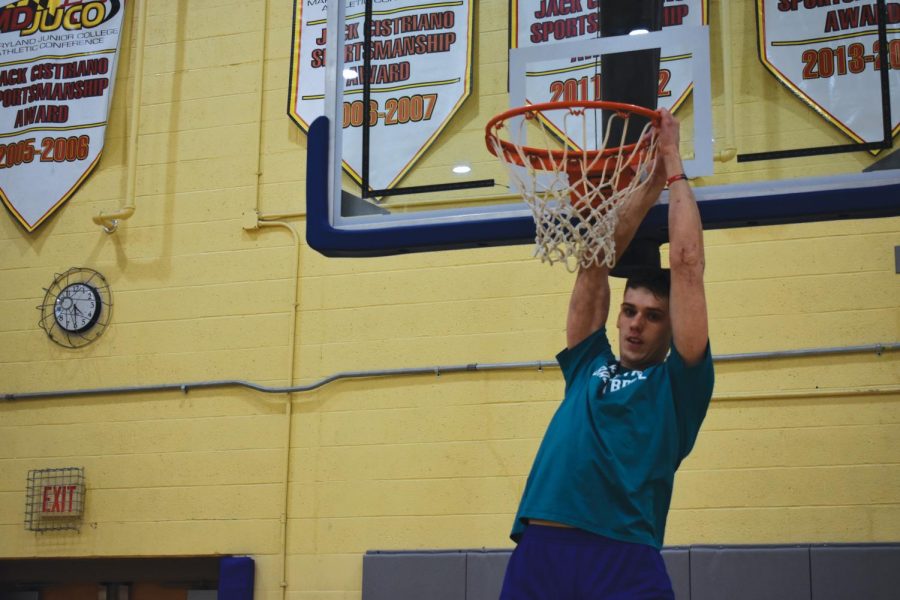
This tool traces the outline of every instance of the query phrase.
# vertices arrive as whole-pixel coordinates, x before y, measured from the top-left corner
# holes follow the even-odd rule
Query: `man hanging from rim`
[[[528,478],[510,537],[518,543],[507,569],[501,600],[544,599],[671,599],[675,596],[660,553],[676,470],[692,448],[710,402],[714,382],[704,284],[704,250],[699,209],[683,169],[679,148],[680,125],[668,111],[660,110],[658,158],[650,180],[622,205],[615,233],[615,247],[623,253],[649,209],[668,182],[669,270],[651,269],[629,277],[616,322],[619,333],[619,358],[614,357],[605,331],[610,308],[609,269],[605,266],[582,267],[576,277],[567,315],[567,346],[557,357],[565,378],[565,397],[549,425]]]

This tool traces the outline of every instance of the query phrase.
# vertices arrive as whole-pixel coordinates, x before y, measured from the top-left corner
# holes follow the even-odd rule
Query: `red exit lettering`
[[[71,514],[73,511],[75,495],[78,485],[58,485],[56,486],[44,486],[43,491],[41,513],[49,515],[58,514]]]

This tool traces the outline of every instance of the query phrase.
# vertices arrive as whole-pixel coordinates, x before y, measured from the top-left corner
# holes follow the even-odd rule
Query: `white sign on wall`
[[[126,0],[31,0],[11,3],[0,8],[0,198],[20,224],[28,231],[33,231],[70,197],[96,166],[103,148],[115,79],[120,37]]]
[[[877,142],[884,139],[883,115],[881,110],[880,45],[878,37],[878,8],[875,0],[835,3],[814,2],[807,0],[757,0],[760,58],[774,76],[823,117],[857,142]],[[892,131],[895,135],[900,129],[900,33],[896,26],[900,21],[900,3],[887,2],[888,57],[891,94]]]
[[[371,168],[368,182],[372,189],[386,189],[394,186],[430,146],[470,93],[472,76],[472,45],[474,0],[428,2],[421,0],[381,0],[373,6],[371,71],[364,74],[364,3],[359,0],[345,0],[347,8],[345,35],[345,87],[343,111],[344,148],[344,169],[360,183],[362,178],[362,133],[364,120],[368,119],[370,130]],[[295,8],[289,114],[305,131],[313,120],[324,113],[325,60],[327,0],[296,0]],[[370,84],[370,105],[363,104],[363,83],[366,78]]]
[[[600,0],[510,0],[510,11],[514,18],[510,42],[511,48],[522,48],[583,39],[592,39],[600,36]],[[578,100],[601,100],[601,63],[600,56],[582,56],[561,60],[557,59],[536,63],[526,74],[526,97],[529,103],[536,103]],[[693,81],[690,48],[669,47],[662,49],[660,60],[658,107],[675,111],[691,93]],[[668,0],[663,7],[663,28],[706,25],[708,21],[708,0]],[[543,115],[561,132],[573,133],[571,127],[553,120],[562,117],[551,113]],[[581,145],[579,133],[569,140],[576,147]],[[589,131],[583,139],[596,139],[599,132]]]

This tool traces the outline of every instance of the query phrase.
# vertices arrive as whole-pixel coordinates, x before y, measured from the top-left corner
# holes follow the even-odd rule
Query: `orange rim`
[[[635,115],[647,118],[657,127],[661,118],[657,111],[630,104],[601,101],[567,101],[531,104],[510,109],[493,117],[485,126],[485,139],[488,150],[502,160],[524,166],[518,145],[499,138],[496,132],[504,126],[506,120],[528,114],[537,115],[545,111],[568,109],[575,114],[571,109],[615,111],[621,115]],[[525,155],[533,167],[546,170],[551,169],[563,162],[567,162],[566,171],[580,171],[585,162],[594,163],[601,169],[605,168],[606,160],[614,156],[618,157],[622,153],[633,153],[638,145],[648,145],[649,139],[632,144],[608,148],[601,150],[554,150],[525,146],[521,146],[521,153]],[[498,145],[502,150],[502,156],[497,154],[496,149]]]

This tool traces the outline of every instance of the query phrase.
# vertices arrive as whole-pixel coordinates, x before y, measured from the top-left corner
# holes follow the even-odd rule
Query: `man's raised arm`
[[[708,341],[708,320],[703,277],[705,266],[702,225],[699,210],[690,185],[686,179],[671,179],[683,174],[683,167],[679,149],[679,124],[667,110],[661,110],[659,160],[663,161],[667,178],[671,181],[669,185],[669,258],[671,273],[670,313],[672,322],[674,345],[688,366],[696,364],[704,357]]]
[[[610,309],[609,270],[605,265],[579,269],[569,305],[567,319],[567,348],[573,348],[606,323]],[[650,180],[630,197],[626,199],[619,209],[618,220],[614,234],[615,247],[617,258],[623,255],[648,211],[656,202],[665,184],[665,170],[662,161],[658,158]]]

